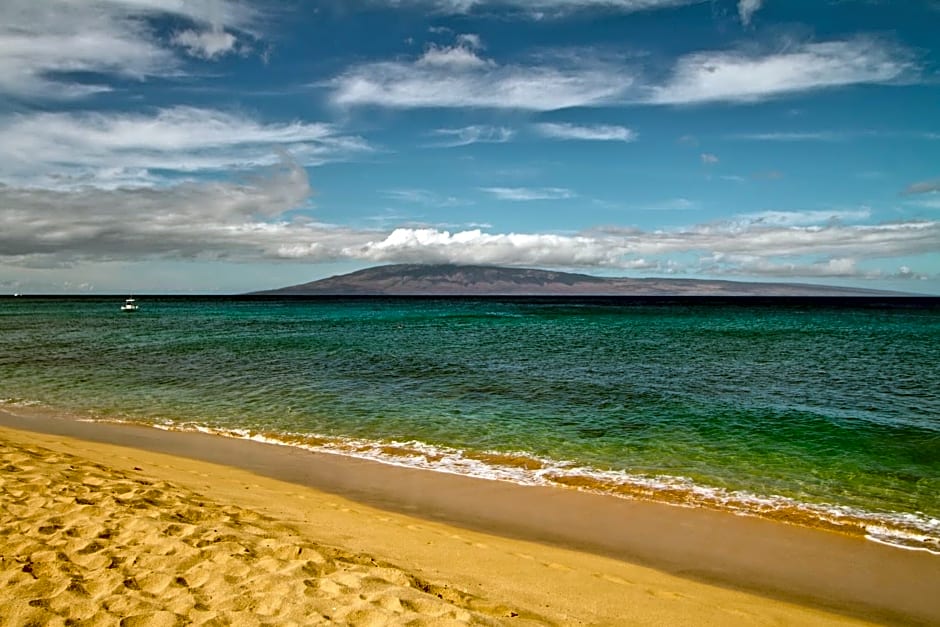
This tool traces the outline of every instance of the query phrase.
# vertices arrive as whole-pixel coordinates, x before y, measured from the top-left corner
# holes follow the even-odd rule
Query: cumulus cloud
[[[400,228],[385,236],[342,250],[346,257],[376,262],[461,263],[597,268],[642,269],[657,271],[789,278],[798,277],[887,278],[891,273],[859,269],[861,261],[923,254],[935,249],[940,241],[940,222],[902,223],[868,226],[832,224],[824,227],[767,226],[754,223],[738,222],[697,226],[671,231],[644,231],[636,229],[603,229],[575,235],[528,233],[487,233],[477,229],[457,232],[428,228]],[[685,265],[676,264],[672,256],[677,254],[690,256],[698,259]]]
[[[458,34],[456,39],[458,43],[473,49],[480,49],[484,48],[482,40],[478,34],[467,33]]]
[[[533,65],[500,64],[479,55],[479,41],[458,40],[453,46],[431,46],[413,62],[400,60],[368,63],[352,67],[328,83],[333,88],[332,101],[339,106],[358,106],[369,105],[403,109],[412,108],[486,108],[549,111],[568,107],[597,105],[610,102],[622,96],[634,80],[622,67],[615,69],[601,62],[567,58],[551,64]]]
[[[711,165],[719,163],[719,158],[715,155],[711,153],[702,153],[700,156],[702,163],[706,165]]]
[[[928,277],[923,274],[915,272],[908,266],[903,265],[898,268],[897,272],[892,275],[891,274],[891,278],[904,279],[924,279]]]
[[[245,169],[273,164],[279,160],[274,149],[288,150],[295,159],[310,166],[369,148],[361,138],[341,135],[332,125],[297,121],[264,124],[243,115],[216,110],[190,107],[171,107],[151,114],[82,112],[30,113],[0,118],[0,182],[11,184],[26,182],[37,185],[61,187],[85,185],[109,186],[153,184],[159,181],[151,172],[155,170],[189,173],[210,170]]]
[[[223,36],[234,32],[251,33],[258,14],[247,3],[237,0],[214,0],[208,3],[189,0],[98,0],[83,2],[64,0],[4,0],[0,7],[0,94],[27,99],[63,99],[76,98],[111,89],[108,84],[63,77],[64,74],[86,73],[137,79],[153,76],[170,76],[181,72],[180,62],[171,48],[158,38],[148,20],[170,17],[200,27],[192,36],[184,36],[195,51],[220,50]],[[222,35],[198,35],[206,31]]]
[[[858,39],[792,45],[779,52],[768,54],[755,54],[744,52],[697,52],[679,59],[670,78],[665,83],[651,87],[646,101],[653,104],[693,104],[722,101],[731,102],[752,102],[786,94],[839,86],[870,83],[887,83],[899,80],[914,72],[915,67],[907,52],[872,39]]]
[[[553,200],[574,198],[575,194],[569,189],[553,187],[528,188],[522,187],[486,187],[488,188],[480,188],[500,200],[515,201]]]
[[[230,33],[219,30],[198,31],[194,30],[185,30],[175,33],[172,39],[173,43],[185,49],[190,56],[208,59],[212,59],[235,51],[237,38]]]
[[[473,125],[462,128],[444,129],[436,129],[433,134],[444,139],[432,145],[439,147],[455,147],[468,145],[476,143],[504,143],[509,141],[515,136],[515,131],[509,128],[485,125]]]
[[[536,131],[546,137],[554,139],[569,140],[604,141],[614,141],[631,142],[636,140],[637,136],[636,132],[626,127],[614,125],[576,125],[568,123],[541,123],[535,125]]]
[[[427,263],[442,263],[446,262],[491,264],[600,266],[611,265],[616,261],[616,254],[590,238],[542,234],[487,234],[477,229],[454,233],[433,229],[402,229],[395,230],[384,239],[371,241],[361,246],[344,250],[346,255],[364,260]]]
[[[494,62],[477,56],[477,45],[465,39],[458,39],[457,46],[440,46],[432,44],[416,62],[417,66],[464,71],[496,66]]]
[[[761,7],[763,3],[763,0],[738,0],[738,13],[741,21],[745,26],[749,26],[753,16]]]

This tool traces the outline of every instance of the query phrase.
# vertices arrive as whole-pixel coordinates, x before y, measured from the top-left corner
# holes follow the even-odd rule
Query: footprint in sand
[[[602,579],[609,582],[621,585],[634,585],[635,582],[630,581],[614,575],[604,574],[595,574],[594,576]]]
[[[649,595],[658,598],[673,600],[687,599],[690,598],[683,594],[666,590],[661,590],[647,589],[646,592]]]
[[[504,618],[519,616],[516,611],[451,588],[427,582],[406,571],[365,556],[314,543],[258,513],[215,503],[168,482],[140,482],[128,474],[67,455],[54,456],[40,449],[14,449],[0,440],[0,466],[10,470],[0,476],[0,574],[0,625],[53,624],[113,624],[158,626],[184,624],[305,624],[335,622],[350,624],[497,624]],[[13,471],[25,465],[35,468],[29,473]],[[421,525],[407,525],[412,531],[428,531]],[[15,455],[24,456],[19,465],[12,463]]]

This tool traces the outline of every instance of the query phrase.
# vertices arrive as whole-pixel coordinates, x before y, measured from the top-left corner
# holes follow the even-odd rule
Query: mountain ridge
[[[584,274],[527,268],[481,265],[439,264],[395,264],[372,267],[305,283],[250,293],[254,295],[301,296],[305,295],[340,296],[869,296],[911,296],[901,292],[811,284],[755,282],[701,279],[601,277]]]

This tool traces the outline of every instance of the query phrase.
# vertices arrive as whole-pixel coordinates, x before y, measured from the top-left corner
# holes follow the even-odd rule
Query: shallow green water
[[[924,546],[934,547],[940,528],[940,308],[811,305],[619,304],[444,300],[271,301],[143,299],[138,314],[119,314],[120,300],[18,299],[0,300],[0,399],[9,406],[37,403],[89,417],[208,429],[298,443],[297,435],[329,436],[313,445],[399,463],[536,484],[563,475],[591,478],[599,489],[625,483],[652,489],[685,489],[691,502],[733,501],[760,507],[803,504],[837,515],[842,511],[864,514],[875,524],[900,524]],[[517,456],[480,456],[479,452],[517,453],[538,463],[519,465]],[[393,442],[411,453],[391,455],[381,447]]]

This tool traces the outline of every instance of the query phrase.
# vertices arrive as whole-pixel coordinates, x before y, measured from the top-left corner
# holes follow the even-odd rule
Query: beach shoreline
[[[225,496],[219,486],[227,474],[254,477],[254,481],[226,494],[240,505],[295,524],[312,513],[285,512],[284,490],[307,491],[322,500],[342,501],[340,509],[372,511],[369,525],[392,525],[379,519],[411,521],[390,531],[350,534],[350,526],[363,528],[363,521],[336,524],[344,532],[307,529],[308,534],[328,544],[405,565],[409,572],[459,585],[482,598],[503,597],[492,606],[509,607],[505,599],[521,600],[515,612],[541,622],[612,623],[630,596],[616,581],[656,580],[653,591],[676,591],[698,602],[655,601],[655,595],[643,593],[648,607],[634,602],[636,624],[657,611],[698,618],[733,607],[761,608],[749,615],[757,624],[784,611],[803,612],[797,622],[870,620],[878,622],[924,624],[940,622],[940,608],[931,594],[940,586],[940,560],[936,556],[884,546],[839,534],[715,512],[587,494],[569,489],[530,487],[386,465],[374,462],[200,434],[170,432],[151,428],[76,421],[31,411],[0,411],[3,438],[67,452],[81,449],[100,464],[116,462],[116,469],[131,473],[145,459],[163,458],[163,466],[201,466],[204,477],[188,472],[163,478],[187,488]],[[531,572],[532,581],[545,581],[535,593],[518,568],[536,563],[564,565],[557,559],[508,559],[466,569],[467,564],[484,564],[493,557],[475,545],[493,546],[496,542],[509,546],[504,555],[548,553],[585,565],[567,572],[593,571],[575,586],[562,569],[544,568]],[[441,529],[434,538],[482,536],[481,541],[450,540],[449,551],[421,549],[422,529],[408,530],[408,526]],[[264,481],[279,486],[264,494],[246,488]],[[598,575],[600,563],[608,570],[625,570],[610,580]],[[416,537],[403,542],[402,528]],[[156,467],[145,468],[146,474],[163,473]],[[598,581],[608,581],[602,592]]]

